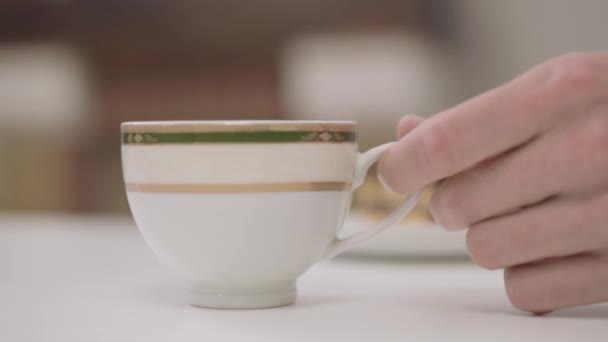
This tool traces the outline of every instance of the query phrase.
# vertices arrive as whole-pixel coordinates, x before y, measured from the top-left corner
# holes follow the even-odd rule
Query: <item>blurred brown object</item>
[[[69,147],[64,144],[49,144],[46,137],[31,136],[23,139],[15,139],[9,144],[0,145],[0,161],[3,165],[2,180],[0,180],[0,207],[5,209],[22,210],[64,210],[71,209],[72,178],[73,174],[69,161],[70,157],[68,151]]]
[[[279,82],[278,52],[289,38],[302,32],[317,31],[347,31],[362,32],[400,29],[423,31],[431,27],[433,5],[421,0],[368,0],[323,2],[264,0],[252,4],[234,0],[212,1],[116,1],[96,0],[74,1],[32,1],[10,0],[0,2],[0,45],[23,45],[47,42],[71,46],[82,55],[90,72],[92,104],[88,112],[82,114],[90,118],[94,125],[86,131],[86,138],[72,145],[55,144],[52,139],[38,145],[30,152],[29,141],[39,141],[26,135],[6,143],[14,154],[7,158],[0,176],[10,174],[11,191],[0,197],[0,208],[93,211],[127,211],[127,206],[121,177],[119,127],[121,122],[135,120],[236,119],[281,119],[286,117]],[[59,177],[47,178],[32,170],[44,170]],[[29,155],[27,161],[11,161]]]

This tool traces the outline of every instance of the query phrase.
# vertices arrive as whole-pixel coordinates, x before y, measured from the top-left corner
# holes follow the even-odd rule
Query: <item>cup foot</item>
[[[295,302],[297,293],[295,284],[290,285],[274,286],[268,286],[261,288],[255,288],[239,290],[224,291],[197,286],[198,287],[190,287],[187,292],[187,300],[189,304],[199,307],[218,309],[261,309],[289,305]]]

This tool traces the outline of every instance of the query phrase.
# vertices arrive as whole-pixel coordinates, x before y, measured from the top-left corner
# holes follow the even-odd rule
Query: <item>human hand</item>
[[[384,183],[400,194],[411,193],[430,183],[442,181],[431,201],[431,210],[436,221],[448,230],[467,229],[467,247],[472,261],[487,269],[505,269],[505,283],[507,295],[514,306],[525,311],[544,313],[563,307],[608,301],[608,52],[568,54],[543,63],[510,82],[425,120],[409,116],[403,118],[398,133],[400,140],[387,151],[380,161],[379,171]]]

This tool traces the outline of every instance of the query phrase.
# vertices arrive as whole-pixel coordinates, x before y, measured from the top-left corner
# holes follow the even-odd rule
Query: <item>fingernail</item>
[[[466,226],[456,225],[446,224],[435,211],[432,206],[428,208],[431,215],[431,216],[437,225],[448,231],[454,231],[465,230],[469,228]]]

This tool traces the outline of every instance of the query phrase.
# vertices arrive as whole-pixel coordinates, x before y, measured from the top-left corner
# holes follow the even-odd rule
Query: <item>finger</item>
[[[526,95],[518,91],[521,82],[513,82],[481,95],[453,108],[438,114],[428,119],[390,148],[382,157],[379,164],[379,170],[383,177],[392,188],[401,193],[410,193],[427,184],[452,175],[496,154],[525,142],[535,136],[538,132],[536,117],[532,115],[521,115],[516,108],[521,107]]]
[[[479,223],[474,225],[468,230],[466,240],[470,257],[477,264],[487,269],[498,269],[554,257],[569,256],[591,251],[598,251],[608,246],[608,229],[606,229],[608,201],[608,193],[590,198],[558,198],[506,215]]]
[[[541,134],[554,124],[555,120],[571,113],[583,103],[587,103],[598,98],[596,88],[600,83],[597,76],[597,67],[606,64],[597,62],[605,59],[601,53],[592,58],[575,56],[567,56],[541,65],[508,83],[430,118],[388,150],[380,160],[379,170],[390,187],[399,193],[410,193],[428,184],[453,175],[471,167],[479,162],[519,146]]]
[[[591,304],[608,301],[608,257],[598,255],[579,255],[570,257],[551,259],[536,263],[515,266],[505,271],[505,285],[507,294],[513,306],[521,310],[536,313],[545,313],[561,308],[579,305]]]
[[[476,223],[495,216],[537,203],[551,197],[590,191],[608,185],[608,173],[598,170],[608,170],[608,134],[608,116],[602,113],[595,115],[589,115],[579,121],[552,131],[537,139],[496,159],[447,179],[436,191],[430,205],[433,216],[439,224],[450,230],[462,229]]]
[[[424,121],[424,118],[414,115],[404,115],[399,121],[397,127],[397,140],[400,140],[402,138]]]

